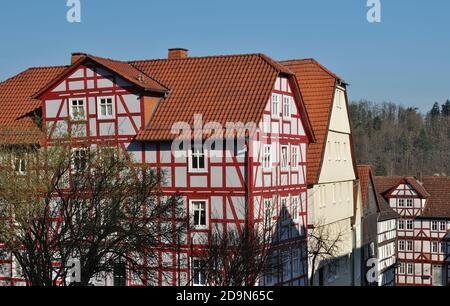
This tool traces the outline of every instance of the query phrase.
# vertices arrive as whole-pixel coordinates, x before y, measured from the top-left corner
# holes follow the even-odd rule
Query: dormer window
[[[86,106],[85,99],[79,98],[75,98],[77,99],[71,99],[69,100],[70,106],[70,116],[72,120],[77,121],[86,120]]]
[[[115,114],[114,105],[114,98],[112,97],[99,97],[98,100],[98,119],[114,119]]]

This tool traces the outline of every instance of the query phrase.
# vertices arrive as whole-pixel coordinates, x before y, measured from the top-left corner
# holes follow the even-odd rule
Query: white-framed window
[[[291,258],[289,252],[282,252],[282,261],[283,265],[282,267],[283,281],[289,280],[290,279],[291,269]]]
[[[272,199],[268,198],[266,198],[265,200],[264,198],[265,220],[265,224],[266,228],[270,228],[272,224],[272,210],[273,208],[272,203]]]
[[[17,154],[13,156],[12,164],[13,170],[17,173],[15,174],[23,175],[26,173],[27,163],[25,154]]]
[[[294,274],[298,275],[300,273],[301,267],[301,261],[300,250],[296,248],[294,250],[293,248],[292,258],[293,266],[293,270]]]
[[[205,286],[207,285],[206,262],[205,260],[198,258],[193,258],[191,262],[192,268],[191,270],[192,276],[191,275],[193,285],[196,286]]]
[[[408,275],[412,275],[413,273],[413,269],[414,267],[412,263],[408,263],[407,266],[407,273]]]
[[[331,162],[333,158],[333,151],[332,153],[333,148],[331,144],[331,141],[327,141],[327,145],[328,151],[327,149],[328,153],[327,151],[328,155],[328,159],[330,163]]]
[[[432,243],[432,253],[438,253],[438,242],[434,241]]]
[[[291,166],[292,170],[298,170],[299,166],[299,153],[300,151],[299,146],[298,146],[294,145],[296,146],[291,146],[291,156],[292,154],[291,163],[292,163]]]
[[[279,118],[280,114],[280,105],[281,95],[279,94],[274,93],[273,95],[272,93],[272,117]]]
[[[406,207],[410,207],[409,208],[413,207],[413,199],[407,199],[406,202]]]
[[[399,199],[398,202],[399,207],[404,207],[405,205],[405,199]]]
[[[339,109],[341,109],[343,104],[345,101],[345,92],[341,89],[337,89],[335,93],[336,95],[336,107]]]
[[[72,168],[73,172],[82,172],[86,170],[88,166],[88,149],[86,148],[80,147],[82,148],[76,148],[72,149]]]
[[[375,246],[374,242],[371,242],[369,246],[369,255],[372,259],[375,255]]]
[[[438,229],[438,222],[436,221],[432,221],[432,229],[433,231],[437,231]]]
[[[407,251],[413,251],[413,242],[412,240],[408,240],[407,243]]]
[[[400,230],[404,230],[405,228],[405,221],[401,219],[399,219],[398,222],[398,229]]]
[[[191,150],[189,150],[189,156],[188,160],[189,164],[189,172],[198,173],[202,173],[207,172],[207,155],[203,148],[203,146],[198,147],[196,149],[195,147]]]
[[[440,245],[440,251],[442,254],[446,254],[446,244],[445,242],[441,242]]]
[[[337,194],[336,195],[337,191],[336,184],[332,184],[332,203],[335,204],[336,204]]]
[[[69,106],[70,118],[75,121],[86,120],[86,100],[83,98],[71,98],[73,99],[69,99]]]
[[[264,149],[263,164],[263,169],[266,171],[270,171],[272,167],[272,147],[269,143],[268,145],[264,145],[263,151]]]
[[[298,211],[300,203],[300,199],[299,196],[293,196],[292,199],[292,208],[291,212],[292,218],[293,220],[297,220],[299,216],[299,212]]]
[[[405,272],[405,263],[400,263],[399,268],[399,274],[405,274],[406,270]]]
[[[114,97],[98,97],[97,100],[97,107],[98,119],[113,119],[115,116],[115,108]]]
[[[321,208],[325,207],[326,203],[326,189],[325,191],[326,186],[320,185],[316,188],[318,188],[317,193],[318,200],[319,206],[319,208]]]
[[[287,119],[290,119],[291,117],[291,111],[292,97],[290,96],[285,96],[287,95],[283,96],[283,117]]]
[[[407,230],[413,230],[413,220],[407,220],[406,223]]]
[[[207,200],[191,200],[190,202],[191,214],[192,218],[193,228],[197,230],[202,229],[207,229],[208,225],[208,209]]]
[[[347,148],[347,143],[345,142],[343,142],[342,150],[343,152],[342,157],[343,155],[343,160],[346,161],[347,161],[347,157],[348,153]]]
[[[290,212],[289,205],[289,197],[282,197],[281,200],[281,217],[283,222],[285,222],[289,220],[289,210]]]
[[[267,260],[268,264],[269,262],[268,268],[265,275],[265,285],[271,285],[274,281],[275,279],[275,282],[277,278],[273,267],[275,267],[277,262],[276,258],[272,257],[269,257]]]
[[[446,222],[445,221],[441,221],[440,224],[440,231],[446,231]]]
[[[289,170],[289,155],[290,157],[289,150],[289,146],[285,145],[282,145],[281,148],[281,169],[285,171]]]
[[[340,161],[341,160],[340,153],[341,153],[340,150],[340,142],[336,141],[335,142],[335,152],[336,156],[335,157],[336,161]]]
[[[405,241],[403,240],[399,240],[399,251],[404,251],[405,249]]]

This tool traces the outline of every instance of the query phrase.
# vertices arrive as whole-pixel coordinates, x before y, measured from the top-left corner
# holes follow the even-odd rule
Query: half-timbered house
[[[277,238],[272,250],[282,264],[281,270],[261,279],[262,285],[306,285],[308,268],[306,246],[308,217],[307,174],[308,143],[315,141],[296,75],[284,66],[261,54],[201,57],[189,57],[186,49],[170,49],[168,59],[133,61],[127,62],[108,59],[81,53],[73,53],[71,66],[31,68],[0,84],[0,129],[1,141],[4,145],[27,144],[51,147],[62,133],[71,135],[74,144],[74,154],[82,154],[91,148],[118,148],[127,153],[136,164],[150,165],[165,174],[164,189],[165,194],[181,194],[187,211],[192,216],[193,224],[183,241],[168,241],[181,244],[178,253],[161,251],[159,258],[166,268],[157,270],[157,278],[143,282],[127,274],[126,285],[209,285],[201,264],[201,254],[213,230],[241,232],[244,225],[253,224],[257,227],[268,219],[277,224]],[[23,279],[14,274],[14,259],[6,254],[0,261],[0,281],[4,284],[23,284]],[[219,140],[207,146],[206,135],[215,130],[224,131]],[[175,140],[184,139],[185,133],[200,139],[201,146]],[[114,285],[114,277],[109,276],[96,279],[95,285]],[[42,126],[33,121],[31,114],[38,114],[42,120]],[[342,136],[346,152],[350,152],[348,136]],[[339,88],[340,107],[346,107]],[[347,154],[340,157],[351,162],[351,156]],[[351,182],[339,188],[350,188]]]
[[[446,264],[448,257],[448,251],[445,238],[449,231],[450,183],[450,177],[425,177],[420,181],[413,177],[376,177],[374,181],[380,194],[401,217],[397,222],[398,256],[398,266],[396,272],[396,284],[412,286],[438,286],[446,284],[448,276]]]

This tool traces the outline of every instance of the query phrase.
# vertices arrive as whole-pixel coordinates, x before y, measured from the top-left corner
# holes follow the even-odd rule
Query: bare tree
[[[203,257],[203,263],[205,266],[205,275],[210,283],[219,286],[253,286],[257,284],[268,269],[268,260],[272,243],[271,236],[266,234],[256,226],[254,228],[246,230],[243,228],[242,232],[235,230],[230,230],[226,232],[219,229],[214,229],[211,235],[210,241],[207,245],[207,249]]]
[[[319,222],[313,226],[308,236],[308,255],[310,259],[311,269],[310,286],[314,285],[315,272],[319,265],[325,262],[329,263],[333,263],[339,254],[344,233],[341,229],[329,225],[325,225],[321,222]]]
[[[21,267],[24,277],[31,285],[48,286],[73,284],[71,262],[79,262],[80,274],[77,285],[88,285],[93,277],[111,272],[119,265],[132,272],[134,276],[143,282],[150,282],[150,278],[158,267],[158,251],[174,248],[175,238],[187,229],[186,213],[177,195],[168,197],[163,195],[161,187],[165,174],[145,166],[137,166],[118,150],[106,149],[96,151],[81,147],[74,150],[64,145],[58,145],[47,149],[9,148],[4,153],[0,168],[0,239]]]

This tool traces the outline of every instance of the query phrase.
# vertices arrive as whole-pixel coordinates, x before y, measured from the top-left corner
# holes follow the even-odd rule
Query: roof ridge
[[[326,73],[332,77],[342,82],[346,83],[344,79],[326,67],[317,60],[314,58],[305,58],[303,59],[293,59],[281,61],[282,63],[293,62],[300,62],[298,61],[304,62],[308,61],[314,64],[324,71]]]
[[[198,56],[191,56],[184,58],[177,58],[173,59],[163,58],[148,59],[134,60],[130,60],[126,62],[130,63],[146,62],[167,61],[180,61],[197,60],[201,59],[220,58],[241,57],[258,56],[263,55],[265,54],[259,53],[242,53],[240,54],[228,54],[218,55]]]

